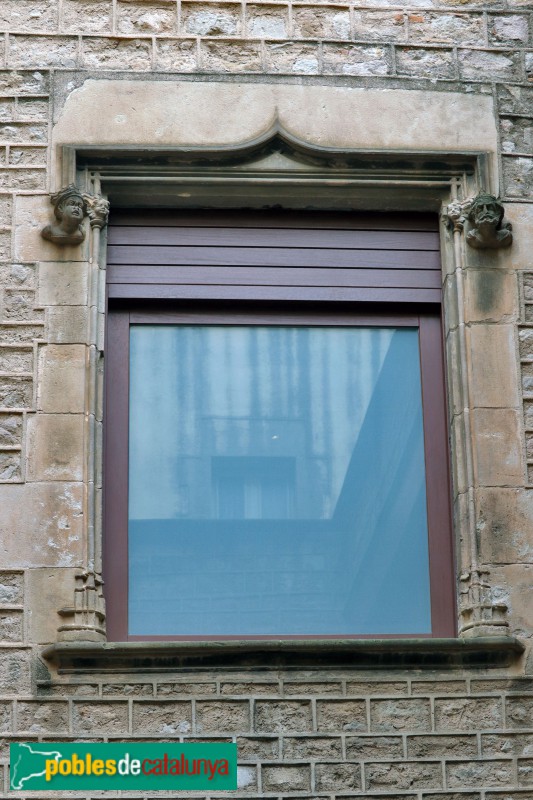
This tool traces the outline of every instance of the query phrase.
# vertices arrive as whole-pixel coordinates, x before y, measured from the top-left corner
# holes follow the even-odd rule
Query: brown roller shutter
[[[109,228],[107,281],[109,298],[154,299],[280,300],[440,303],[441,281],[437,217],[421,215],[365,215],[354,212],[326,213],[286,211],[266,212],[173,211],[119,212],[113,215]]]

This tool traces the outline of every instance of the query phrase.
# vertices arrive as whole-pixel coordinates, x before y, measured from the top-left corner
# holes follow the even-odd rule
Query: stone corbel
[[[462,232],[467,224],[466,242],[475,249],[499,249],[508,247],[512,244],[513,238],[511,223],[504,221],[504,208],[500,199],[481,191],[477,196],[462,201],[456,200],[449,204],[444,211],[444,216],[450,228],[455,232]]]
[[[492,589],[488,579],[490,570],[483,568],[476,568],[460,576],[461,585],[460,592],[460,636],[469,638],[476,636],[509,635],[509,624],[507,620],[507,604],[494,601]]]
[[[74,606],[63,608],[58,612],[65,622],[58,628],[58,641],[105,641],[105,603],[102,590],[103,582],[95,572],[87,571],[77,575],[75,579]]]
[[[44,238],[58,245],[77,245],[82,243],[86,236],[83,224],[85,217],[89,218],[91,228],[97,228],[101,230],[107,223],[109,208],[109,202],[99,196],[81,192],[73,183],[51,195],[50,200],[54,208],[54,213],[56,221],[46,226],[41,233]]]

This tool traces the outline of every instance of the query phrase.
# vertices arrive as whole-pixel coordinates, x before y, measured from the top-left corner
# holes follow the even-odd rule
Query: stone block
[[[503,81],[520,79],[521,75],[520,55],[511,51],[469,50],[458,50],[459,69],[461,77],[466,80],[487,80],[492,81],[499,80]]]
[[[511,410],[485,408],[487,409],[474,409],[472,416],[474,439],[473,443],[477,467],[477,480],[480,486],[519,486],[523,483],[520,423],[520,413]]]
[[[368,763],[365,767],[366,786],[369,791],[405,790],[410,789],[442,789],[442,767],[440,762],[412,762],[400,763],[394,762],[382,763]]]
[[[82,414],[39,414],[28,419],[28,442],[31,455],[28,461],[27,475],[29,480],[36,481],[82,481],[84,472],[84,418]]]
[[[261,48],[259,42],[250,42],[229,40],[225,41],[207,41],[201,42],[201,65],[203,69],[218,72],[257,72],[262,70]]]
[[[4,95],[10,94],[23,95],[31,95],[44,94],[48,93],[50,84],[50,77],[47,71],[19,71],[15,72],[7,70],[5,71],[0,71],[0,92]],[[23,6],[17,0],[10,0],[11,8],[19,8]]]
[[[251,696],[255,698],[267,695],[279,695],[280,692],[279,681],[271,682],[256,681],[258,682],[222,682],[220,685],[220,694],[225,695],[238,695]]]
[[[32,378],[26,377],[0,377],[0,406],[6,409],[16,409],[31,408],[33,404],[33,383]]]
[[[402,11],[360,11],[356,10],[354,13],[354,39],[365,39],[395,41],[405,41],[407,30],[405,23],[406,17]]]
[[[379,696],[395,696],[409,694],[407,681],[351,681],[346,681],[346,694],[364,697],[368,695]]]
[[[521,152],[527,154],[533,154],[533,119],[525,118],[513,118],[505,117],[500,119],[500,128],[501,132],[502,148],[504,152],[509,153]]]
[[[315,781],[317,790],[325,792],[334,792],[359,791],[361,788],[361,768],[359,764],[347,763],[334,764],[324,763],[317,763],[315,766]]]
[[[146,734],[166,736],[175,736],[186,733],[190,733],[192,725],[192,710],[190,702],[178,701],[144,702],[139,701],[133,703],[133,734]]]
[[[508,15],[499,15],[489,16],[488,21],[488,27],[489,43],[495,45],[514,45],[527,44],[529,40],[528,17],[523,15],[506,14]]]
[[[515,328],[511,325],[485,325],[479,324],[471,327],[467,332],[467,345],[470,349],[471,371],[471,400],[473,405],[481,408],[492,407],[496,408],[509,407],[517,408],[519,404],[519,382],[516,361]]]
[[[7,372],[12,374],[32,372],[33,366],[33,350],[32,346],[28,346],[24,347],[11,345],[12,346],[0,346],[0,372]]]
[[[473,699],[463,698],[448,698],[442,699],[436,698],[435,703],[435,730],[440,731],[448,731],[453,732],[458,731],[485,730],[492,728],[502,727],[502,706],[500,698],[477,698]]]
[[[340,737],[293,737],[287,736],[283,738],[283,758],[289,760],[330,759],[338,759],[342,758],[342,741]]]
[[[286,6],[279,4],[271,4],[273,5],[247,3],[245,9],[246,20],[245,25],[246,35],[254,38],[269,39],[287,39],[289,24],[288,17],[288,10]]]
[[[294,6],[292,13],[293,36],[298,38],[321,39],[351,39],[349,8],[337,7],[332,8],[311,6]]]
[[[48,98],[42,98],[22,97],[17,99],[17,115],[20,120],[28,120],[48,122],[49,112],[49,102]]]
[[[83,68],[97,70],[101,69],[118,70],[146,71],[151,68],[152,54],[152,48],[150,40],[140,38],[132,39],[93,37],[83,39],[82,56]]]
[[[387,75],[392,71],[390,49],[385,46],[378,46],[350,45],[346,44],[340,45],[325,43],[323,47],[323,69],[325,74],[354,75],[358,76]]]
[[[227,734],[237,732],[245,732],[250,730],[250,701],[221,701],[197,701],[196,706],[196,730],[198,734],[213,733],[222,733]]]
[[[477,527],[483,561],[492,564],[533,563],[533,498],[528,490],[518,489],[495,488],[478,490],[476,500],[478,515]]]
[[[310,766],[292,765],[267,765],[262,768],[262,776],[263,790],[269,792],[302,792],[311,790]]]
[[[477,692],[485,694],[491,692],[500,694],[502,690],[511,693],[526,693],[533,692],[533,679],[519,676],[506,679],[487,679],[471,680],[470,687],[470,692],[473,693]]]
[[[428,699],[417,698],[413,699],[375,700],[370,702],[370,718],[371,730],[377,732],[400,731],[431,731],[431,718],[430,703]]]
[[[11,147],[9,153],[9,164],[12,165],[22,166],[33,165],[46,166],[47,151],[45,147],[32,147],[22,146],[20,147]]]
[[[465,276],[465,321],[470,322],[488,322],[515,321],[518,317],[518,287],[516,274],[497,269],[493,270],[485,269],[467,269]]]
[[[65,568],[44,568],[27,570],[27,596],[28,638],[33,643],[44,644],[51,643],[57,640],[57,631],[59,626],[64,623],[64,618],[60,617],[58,613],[62,608],[72,607],[74,600],[75,575],[77,570]]]
[[[262,732],[281,732],[285,733],[296,732],[304,732],[312,730],[311,701],[256,701],[255,706],[255,730]]]
[[[80,306],[54,306],[47,308],[46,315],[48,336],[46,337],[51,344],[63,344],[86,343],[88,338],[88,311],[86,307]]]
[[[239,759],[244,761],[251,760],[265,761],[278,760],[280,756],[280,742],[278,737],[248,737],[238,736],[236,739],[239,757]]]
[[[240,3],[208,3],[210,4],[182,2],[181,9],[180,32],[187,35],[204,36],[239,36],[242,32],[242,7]]]
[[[533,756],[533,734],[529,733],[517,734],[487,734],[481,736],[481,752],[483,756]]]
[[[11,225],[12,219],[12,211],[13,207],[12,200],[11,196],[7,195],[0,195],[0,225]]]
[[[38,320],[43,317],[43,312],[35,309],[36,299],[34,289],[16,288],[4,289],[4,301],[3,316],[6,321],[17,321]]]
[[[138,697],[153,696],[153,685],[150,683],[106,683],[102,685],[102,695],[115,697],[117,696],[130,697]]]
[[[84,345],[53,344],[40,348],[39,361],[38,408],[44,412],[59,413],[83,413],[85,406],[86,350]]]
[[[434,694],[465,694],[467,689],[465,680],[424,680],[422,681],[412,681],[411,686],[411,692],[413,695]]]
[[[18,696],[29,693],[31,684],[29,655],[27,651],[15,649],[11,647],[8,649],[0,649],[0,692],[3,696],[12,695]],[[2,713],[0,710],[0,728],[2,723]],[[9,726],[7,730],[12,730]]]
[[[409,40],[418,43],[449,43],[459,45],[478,45],[484,41],[484,33],[483,16],[479,14],[451,13],[435,13],[424,11],[408,14],[409,32]]]
[[[19,123],[12,122],[8,123],[0,124],[0,142],[10,144],[18,144],[22,141],[39,144],[45,144],[48,139],[48,126],[38,123]]]
[[[267,71],[277,73],[318,74],[320,68],[319,49],[319,43],[307,43],[303,44],[288,42],[267,42],[265,46],[266,52],[266,67]]]
[[[346,736],[346,757],[353,760],[362,759],[368,760],[378,758],[386,760],[393,759],[402,759],[404,755],[403,739],[399,736]]]
[[[509,157],[503,156],[503,168],[505,192],[508,197],[515,198],[527,198],[531,196],[533,184],[533,158],[523,157]]]
[[[81,735],[107,734],[124,735],[128,733],[128,702],[114,701],[109,700],[105,702],[73,702],[72,717],[73,733]]]
[[[257,790],[257,770],[255,767],[243,766],[237,766],[237,787],[239,791],[248,790],[252,792]]]
[[[189,681],[181,683],[174,682],[170,683],[158,683],[156,689],[157,695],[163,697],[168,697],[174,695],[209,695],[216,694],[216,683],[212,682],[192,682]]]
[[[0,611],[0,640],[4,642],[16,643],[20,643],[24,640],[23,623],[23,615],[21,611]]]
[[[317,700],[317,727],[319,731],[367,731],[366,703],[362,700]]]
[[[117,33],[132,35],[148,35],[171,34],[177,33],[177,21],[176,8],[168,3],[146,2],[129,2],[123,3],[117,2]]]
[[[0,30],[17,31],[40,31],[53,32],[57,30],[58,20],[58,0],[3,0],[0,9]]]
[[[18,482],[22,481],[22,475],[23,469],[22,465],[21,452],[6,451],[0,451],[0,482],[10,483],[11,482]]]
[[[53,67],[60,68],[73,68],[77,67],[78,49],[77,37],[71,36],[63,36],[25,35],[11,35],[9,39],[9,49],[7,54],[8,66],[13,69],[24,69]]]
[[[24,574],[20,572],[2,571],[0,574],[0,606],[22,605],[24,593]]]
[[[82,683],[68,684],[55,684],[45,681],[37,682],[36,690],[39,696],[46,697],[65,697],[69,696],[76,697],[93,697],[98,695],[99,688],[97,684]]]
[[[0,231],[0,260],[8,261],[11,257],[12,249],[12,231]]]
[[[338,681],[325,682],[295,681],[293,682],[286,680],[283,683],[283,693],[286,695],[329,695],[331,694],[342,695],[342,684]]]
[[[10,263],[8,264],[0,264],[0,285],[9,288],[20,288],[31,289],[36,288],[37,282],[37,271],[35,265],[25,264]],[[2,340],[4,337],[4,330],[2,325]]]
[[[511,760],[495,760],[482,762],[467,762],[447,763],[446,768],[446,780],[449,788],[470,788],[490,786],[513,785],[513,764]]]
[[[533,87],[513,85],[498,85],[497,89],[498,107],[500,114],[530,114],[533,103]]]
[[[65,305],[85,305],[87,301],[88,271],[89,265],[84,262],[77,263],[45,262],[39,265],[39,285],[38,296],[39,304],[46,306]]]
[[[451,734],[447,736],[429,735],[407,736],[407,757],[411,759],[442,758],[477,758],[478,754],[478,750],[477,739],[475,735],[467,735]]]
[[[533,786],[533,760],[525,760],[518,760],[518,786]]]
[[[396,62],[398,74],[418,77],[437,78],[454,78],[456,68],[453,51],[441,48],[437,49],[406,47],[396,47]]]
[[[81,485],[55,483],[49,484],[0,485],[0,504],[2,511],[0,522],[0,535],[3,551],[3,563],[6,567],[73,566],[80,566],[82,562],[82,545],[83,497]]]
[[[35,190],[40,191],[44,190],[46,186],[46,174],[44,169],[37,168],[32,170],[28,169],[19,170],[9,166],[7,169],[0,169],[0,190],[29,191]]]
[[[4,446],[15,446],[20,445],[22,437],[22,431],[23,419],[21,414],[0,413],[0,447]]]
[[[41,734],[45,733],[49,734],[52,733],[67,734],[69,729],[68,720],[68,704],[64,701],[19,701],[17,705],[17,731],[24,732]]]
[[[63,0],[62,6],[61,25],[63,32],[72,34],[77,33],[95,34],[102,33],[111,33],[112,29],[112,4],[107,0],[104,3],[99,0]]]
[[[512,565],[497,565],[491,566],[491,574],[490,578],[493,589],[493,595],[496,600],[506,603],[509,608],[509,616],[510,630],[513,635],[520,637],[531,637],[531,622],[533,611],[533,566],[529,564],[514,564]]]
[[[167,70],[177,70],[187,72],[195,71],[198,67],[198,51],[196,39],[177,39],[163,38],[156,40],[155,64],[158,69]]]

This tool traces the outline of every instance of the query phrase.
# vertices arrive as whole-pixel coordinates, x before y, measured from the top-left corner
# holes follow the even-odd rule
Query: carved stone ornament
[[[87,212],[90,222],[91,228],[96,228],[101,229],[107,225],[109,212],[109,201],[97,195],[84,194],[83,196],[86,204]]]
[[[504,208],[499,198],[481,191],[476,197],[467,199],[463,201],[456,200],[449,204],[444,211],[444,215],[449,225],[455,231],[463,231],[467,220],[470,226],[465,239],[469,245],[477,249],[497,249],[509,247],[513,240],[511,223],[503,221],[504,213]]]
[[[77,245],[84,241],[85,235],[82,224],[87,212],[87,206],[86,199],[75,185],[71,184],[51,196],[50,200],[54,208],[54,212],[57,222],[47,225],[42,231],[42,236],[53,243],[61,245]]]
[[[504,603],[494,601],[493,594],[488,578],[490,570],[478,568],[461,575],[460,600],[460,635],[464,637],[499,635],[509,635],[509,624],[507,620],[508,606]]]
[[[105,603],[102,590],[103,582],[99,575],[91,571],[77,574],[75,578],[74,606],[60,609],[59,614],[63,619],[63,623],[58,629],[59,641],[105,641]]]

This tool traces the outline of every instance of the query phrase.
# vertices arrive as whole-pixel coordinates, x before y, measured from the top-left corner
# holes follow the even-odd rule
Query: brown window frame
[[[162,291],[160,304],[110,301],[107,323],[105,414],[106,424],[104,470],[105,482],[104,505],[104,575],[107,606],[108,639],[112,641],[179,641],[239,639],[243,636],[132,636],[127,633],[128,593],[127,551],[128,547],[128,463],[129,329],[131,324],[206,324],[359,326],[364,325],[415,326],[419,328],[427,498],[432,632],[428,634],[350,635],[342,639],[433,638],[456,636],[456,618],[452,540],[450,480],[442,327],[439,310],[435,305],[421,307],[395,305],[393,314],[382,303],[348,310],[345,304],[317,304],[312,312],[305,308],[306,304],[291,303],[272,308],[258,302],[244,301],[233,303],[230,312],[220,304],[168,303]],[[337,635],[303,636],[283,636],[287,640],[308,639],[339,639]],[[244,638],[270,640],[280,637],[255,635]]]

